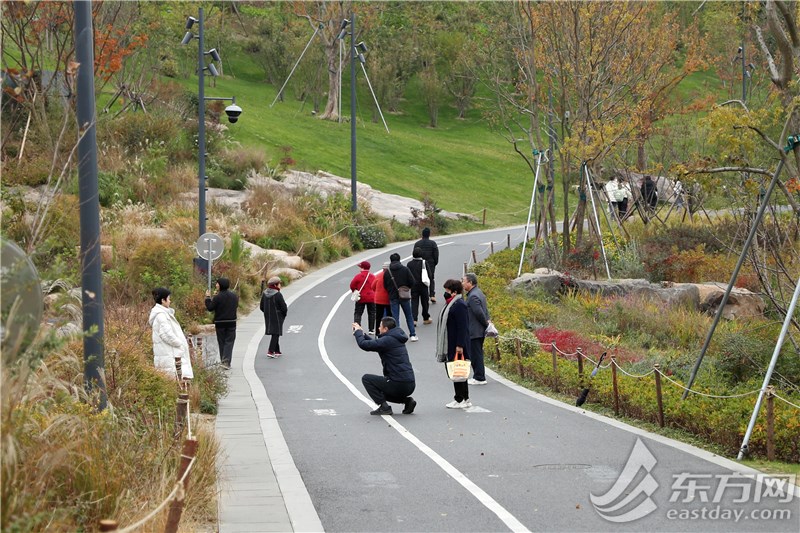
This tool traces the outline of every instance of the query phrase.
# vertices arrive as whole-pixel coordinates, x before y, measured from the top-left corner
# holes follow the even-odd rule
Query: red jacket
[[[375,276],[365,269],[356,274],[351,281],[350,286],[351,291],[359,290],[361,295],[359,301],[363,303],[374,303],[375,293],[373,287]]]
[[[378,274],[374,275],[375,281],[373,284],[374,296],[374,303],[386,306],[390,305],[389,304],[389,295],[383,285],[383,281],[385,270],[381,270]]]

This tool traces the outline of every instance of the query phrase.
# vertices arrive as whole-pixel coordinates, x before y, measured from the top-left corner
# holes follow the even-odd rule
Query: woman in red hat
[[[352,293],[351,299],[355,302],[354,318],[354,322],[360,324],[365,307],[367,311],[369,331],[374,333],[376,320],[375,305],[375,293],[373,287],[375,280],[375,276],[370,273],[371,264],[365,260],[356,265],[361,269],[354,277],[351,281],[350,286]]]

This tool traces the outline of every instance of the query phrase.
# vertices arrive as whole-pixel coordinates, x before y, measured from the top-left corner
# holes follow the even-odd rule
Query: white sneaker
[[[465,402],[458,402],[454,400],[445,405],[446,408],[453,409],[458,409],[463,408],[463,403]]]
[[[412,335],[409,340],[412,342],[416,342],[420,339],[415,335]]]
[[[465,408],[471,408],[473,405],[471,401],[467,399],[461,402],[461,408],[467,409]]]
[[[477,380],[471,377],[468,381],[469,386],[470,385],[475,385],[479,386],[488,384],[486,380]]]

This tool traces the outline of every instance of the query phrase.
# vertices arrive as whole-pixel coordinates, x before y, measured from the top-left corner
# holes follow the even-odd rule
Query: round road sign
[[[208,260],[216,260],[220,258],[224,251],[224,241],[219,235],[212,233],[205,233],[199,237],[196,243],[196,251],[201,258]]]

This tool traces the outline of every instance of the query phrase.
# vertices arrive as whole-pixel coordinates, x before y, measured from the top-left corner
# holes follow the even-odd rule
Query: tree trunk
[[[338,47],[338,41],[335,40],[331,43],[326,43],[325,49],[328,71],[328,91],[326,107],[323,113],[319,117],[320,119],[337,121],[339,118],[339,96],[340,86],[339,82]]]

